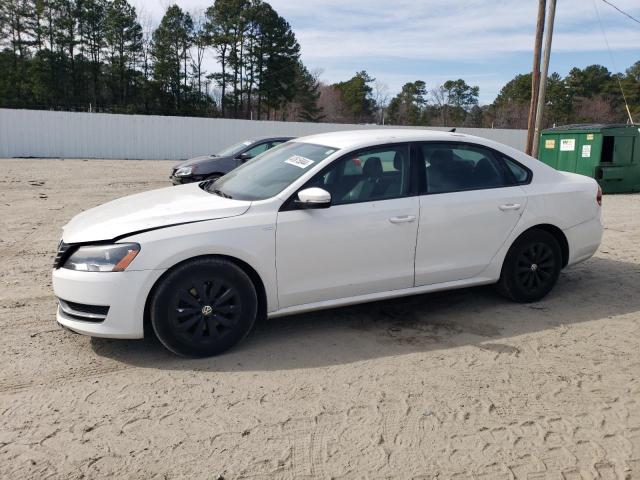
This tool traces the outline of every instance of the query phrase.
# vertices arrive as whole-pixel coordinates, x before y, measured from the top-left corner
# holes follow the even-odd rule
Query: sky
[[[538,1],[534,0],[312,0],[268,0],[276,11],[290,23],[301,46],[302,59],[309,70],[319,72],[321,81],[331,83],[348,79],[357,71],[364,70],[387,86],[390,97],[395,95],[407,81],[424,80],[430,89],[449,79],[463,78],[468,84],[480,86],[480,104],[491,103],[504,84],[517,74],[531,71],[532,57]],[[640,59],[640,26],[600,0],[558,0],[555,21],[550,70],[565,76],[573,66],[582,67],[596,63],[606,66],[610,71],[623,71]],[[183,9],[195,15],[204,11],[212,1],[202,0],[130,0],[144,20],[155,25],[159,22],[167,6],[176,3]],[[640,19],[640,0],[609,0],[635,17]],[[216,71],[219,67],[211,54],[206,64],[208,72]],[[611,55],[605,43],[605,35],[611,49]]]

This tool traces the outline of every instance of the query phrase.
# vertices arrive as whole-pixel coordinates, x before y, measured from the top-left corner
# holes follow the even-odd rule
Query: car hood
[[[192,166],[194,165],[208,163],[212,161],[215,161],[227,158],[228,157],[220,157],[213,155],[201,155],[184,161],[178,164],[173,167],[175,169],[188,166]]]
[[[164,188],[145,192],[121,198],[83,212],[74,217],[63,229],[63,242],[68,243],[77,243],[110,240],[132,233],[150,229],[161,228],[179,224],[237,216],[246,213],[252,202],[229,199],[203,191],[196,182],[175,187]]]

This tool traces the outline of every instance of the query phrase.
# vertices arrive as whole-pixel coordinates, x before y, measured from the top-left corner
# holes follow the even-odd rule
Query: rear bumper
[[[588,259],[595,254],[601,243],[603,232],[603,227],[599,215],[598,217],[570,228],[564,231],[569,245],[569,257],[568,266],[575,264]]]
[[[147,297],[151,289],[164,270],[127,271],[123,272],[83,272],[60,268],[53,271],[53,289],[57,297],[65,301],[86,305],[108,307],[106,314],[90,320],[82,320],[70,310],[67,304],[59,305],[56,316],[57,322],[63,326],[78,333],[98,337],[135,339],[144,337],[144,310]]]

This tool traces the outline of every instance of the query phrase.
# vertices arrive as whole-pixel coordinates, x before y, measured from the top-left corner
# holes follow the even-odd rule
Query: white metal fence
[[[189,158],[199,154],[213,153],[232,143],[253,137],[276,135],[299,136],[330,131],[372,128],[381,128],[375,125],[287,122],[134,115],[0,109],[0,157],[50,157],[73,158],[148,159],[161,159],[176,160]],[[526,139],[526,130],[459,128],[459,132],[489,138],[522,150]]]

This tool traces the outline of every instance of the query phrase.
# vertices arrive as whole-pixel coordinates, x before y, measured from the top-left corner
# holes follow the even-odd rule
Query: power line
[[[594,8],[599,25],[603,35],[606,46],[610,56],[613,68],[617,71],[614,57],[608,41],[602,21],[600,17],[598,9],[595,0],[593,2]],[[634,124],[634,122],[631,113],[621,81],[619,75],[615,75],[618,84],[620,89],[627,113],[629,119],[629,123]],[[607,4],[606,0],[602,0]]]
[[[602,0],[602,1],[615,9],[632,20],[640,24],[640,20],[637,19],[628,13],[624,11],[609,1],[607,0]]]

